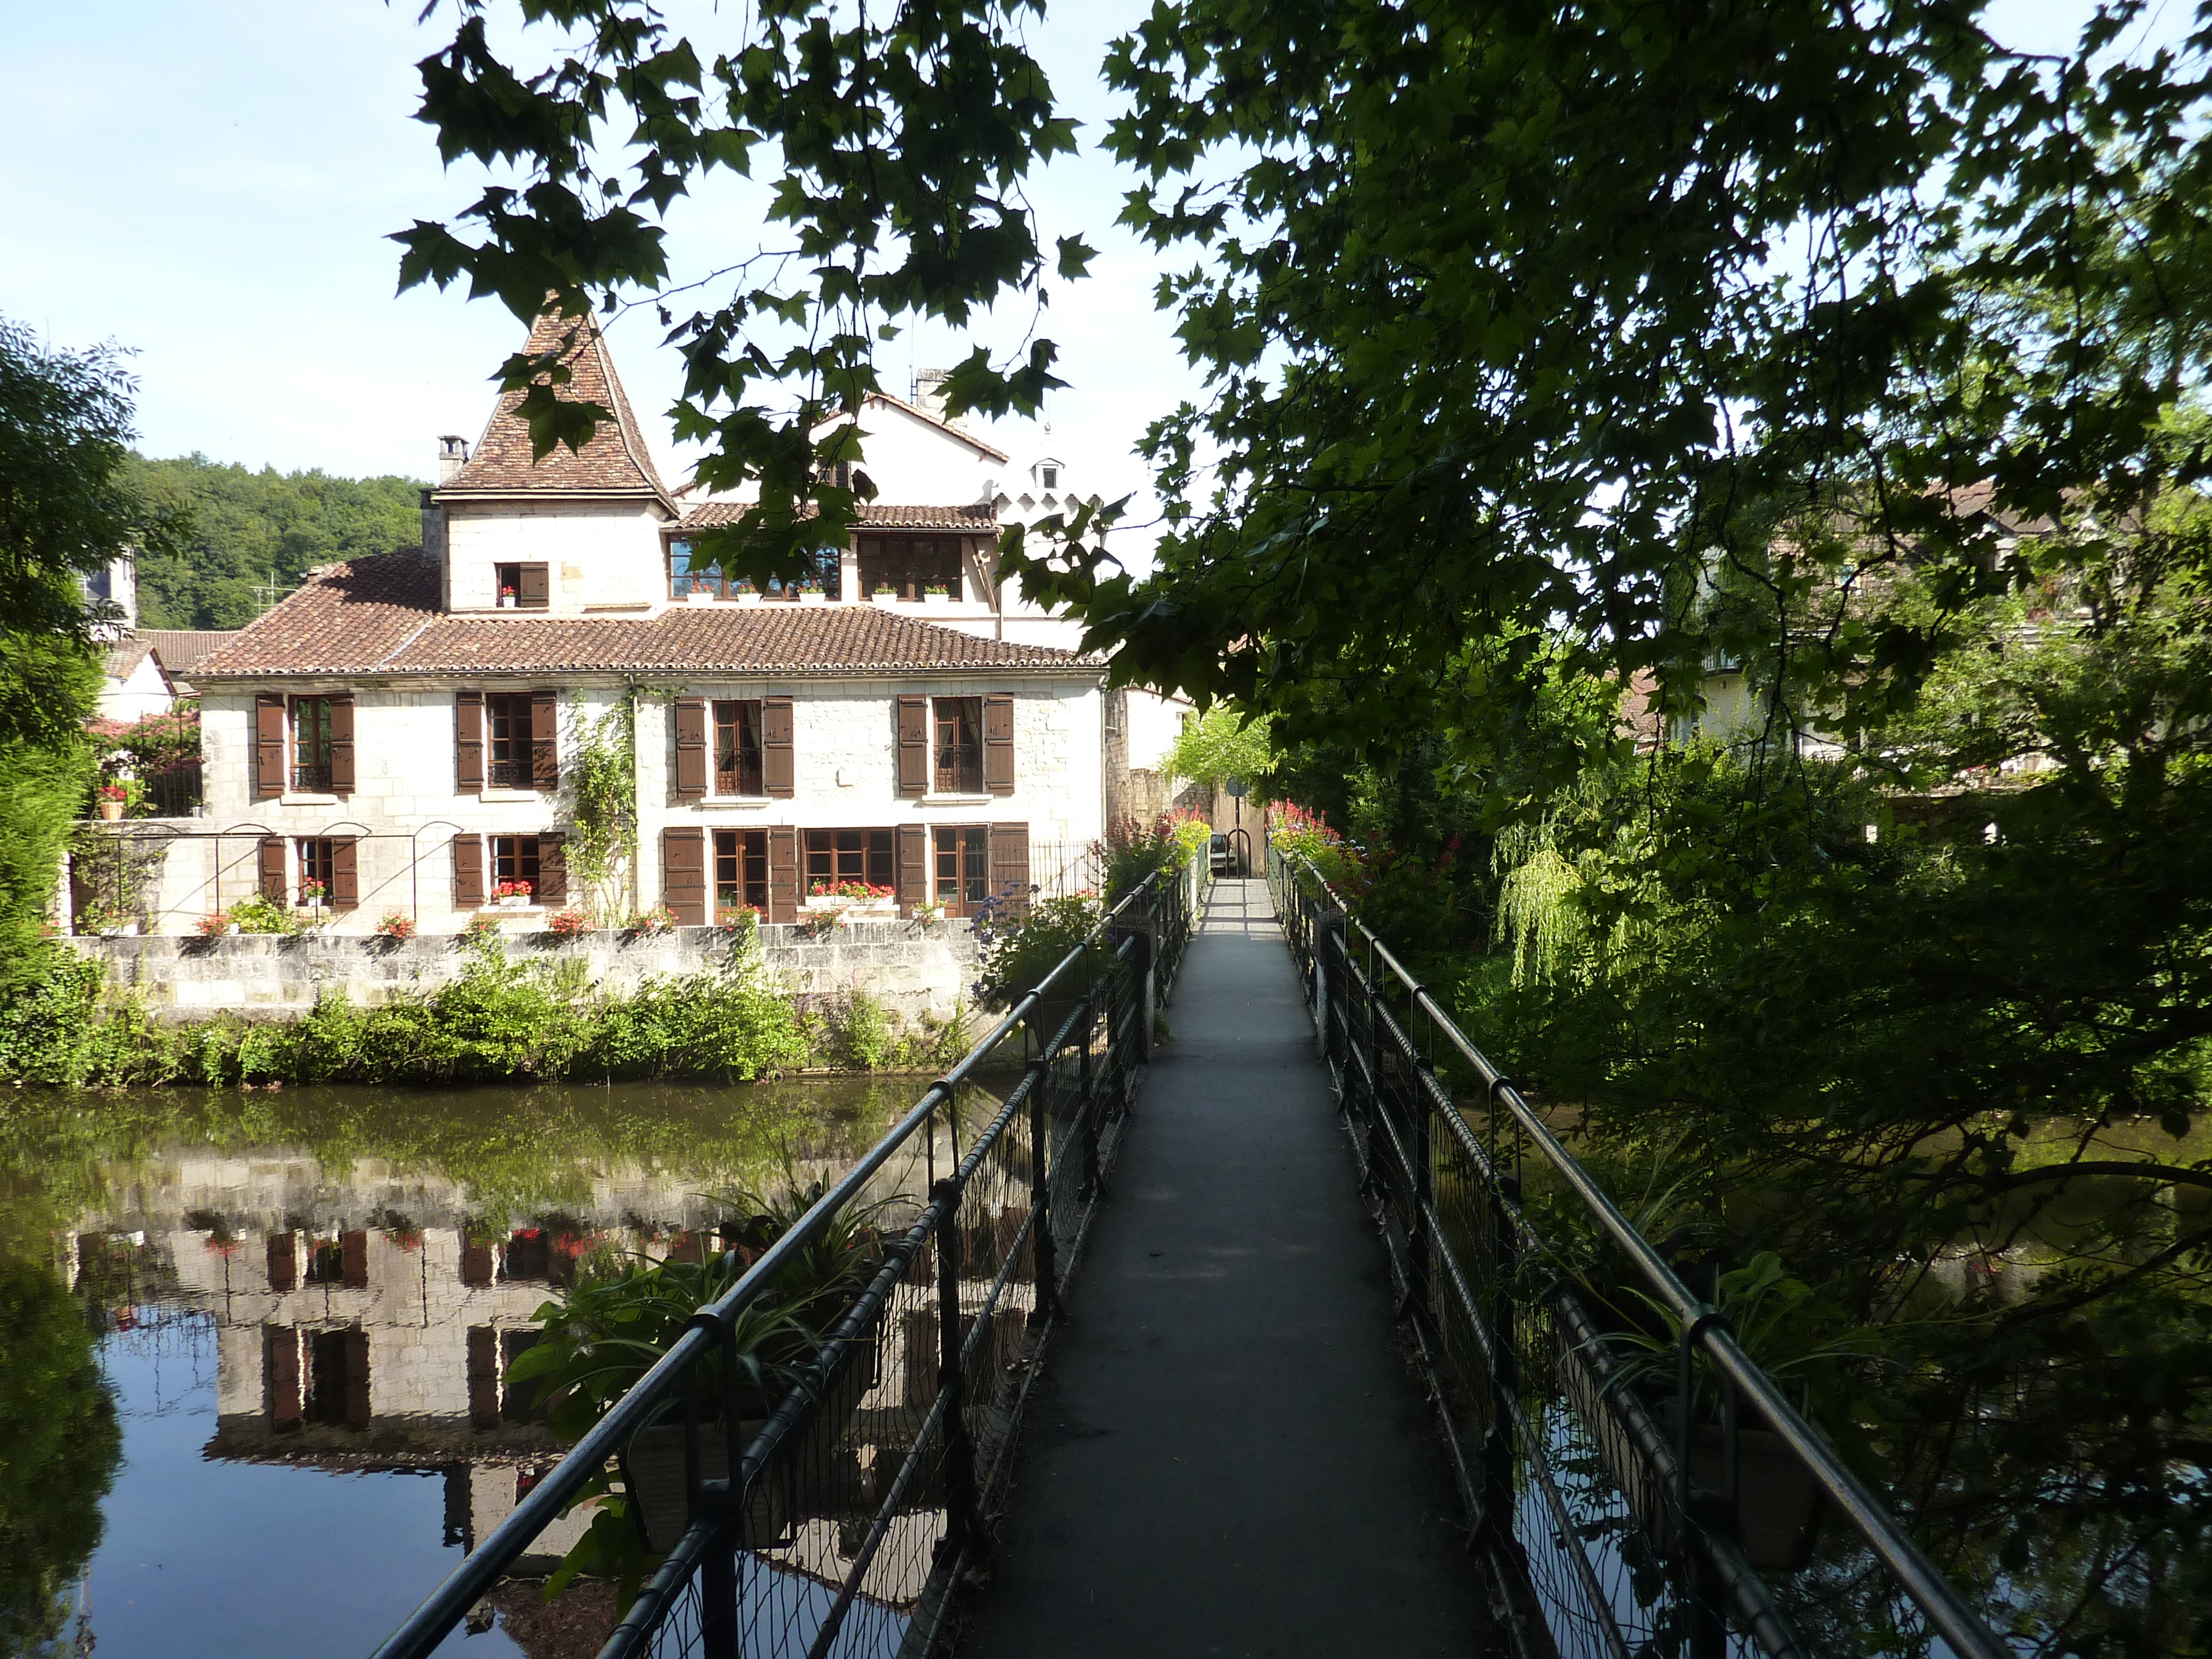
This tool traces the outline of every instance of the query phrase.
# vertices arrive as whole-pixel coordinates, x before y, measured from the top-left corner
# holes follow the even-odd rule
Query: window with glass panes
[[[531,896],[535,899],[540,891],[540,839],[535,836],[489,836],[490,857],[489,881],[494,893],[501,884],[528,882]]]
[[[805,872],[806,894],[811,896],[818,886],[827,890],[852,881],[887,888],[895,885],[894,830],[888,829],[817,830],[805,831]]]
[[[981,732],[981,698],[933,698],[933,787],[938,793],[980,793],[984,788]]]
[[[757,700],[719,701],[713,704],[714,729],[714,793],[728,796],[759,796],[764,793],[761,737],[762,702]]]
[[[532,699],[529,694],[487,694],[483,699],[487,744],[486,784],[495,788],[527,789],[533,786],[532,752]]]
[[[299,892],[301,902],[308,902],[310,887],[319,886],[321,898],[327,902],[334,892],[333,845],[329,838],[300,838],[296,842],[300,878]]]
[[[293,750],[290,787],[296,791],[321,793],[331,787],[331,699],[324,696],[307,696],[291,699]]]
[[[988,827],[977,826],[938,826],[934,830],[932,896],[946,904],[951,914],[963,915],[988,897]]]
[[[718,830],[714,832],[715,923],[720,926],[733,921],[745,907],[764,914],[769,905],[769,837],[766,830]]]
[[[896,597],[909,599],[921,598],[930,586],[940,586],[955,599],[962,595],[961,538],[956,536],[862,536],[857,541],[860,583],[864,597],[887,586]]]

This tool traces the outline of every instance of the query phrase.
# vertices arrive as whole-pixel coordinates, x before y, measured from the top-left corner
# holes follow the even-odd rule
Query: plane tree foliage
[[[453,0],[453,40],[422,63],[420,118],[434,127],[442,155],[504,170],[453,222],[420,221],[402,233],[401,286],[465,282],[471,297],[494,295],[526,321],[554,303],[565,318],[647,295],[687,365],[676,434],[709,447],[698,478],[718,490],[757,484],[759,503],[736,526],[692,538],[692,560],[763,580],[811,574],[811,551],[843,544],[859,504],[872,495],[860,437],[848,425],[815,437],[815,428],[878,387],[874,352],[913,319],[961,324],[1002,297],[1045,301],[1047,276],[1079,276],[1092,254],[1077,236],[1043,248],[1022,188],[1030,167],[1073,147],[1073,123],[1055,112],[1048,80],[1018,38],[1039,0],[937,0],[872,9],[826,0],[769,0],[719,15],[711,40],[678,33],[645,0]],[[714,171],[758,179],[766,198],[761,245],[734,268],[678,283],[667,252],[665,215]],[[583,443],[611,411],[561,394],[572,331],[539,360],[519,352],[502,366],[502,386],[519,391],[538,453]],[[1056,378],[1052,341],[1035,337],[1017,362],[995,365],[981,349],[955,368],[945,387],[948,410],[1033,413]],[[495,40],[494,20],[547,25],[561,43],[544,63],[509,61]]]

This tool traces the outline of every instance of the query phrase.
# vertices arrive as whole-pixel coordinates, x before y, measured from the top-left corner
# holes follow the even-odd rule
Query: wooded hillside
[[[198,454],[170,459],[131,459],[125,475],[152,507],[189,515],[178,552],[142,554],[139,567],[141,623],[149,628],[234,629],[244,626],[268,607],[268,596],[255,594],[256,586],[295,587],[307,569],[330,562],[415,544],[420,540],[419,481],[394,477],[359,479],[330,477],[319,470],[289,473],[216,463]]]

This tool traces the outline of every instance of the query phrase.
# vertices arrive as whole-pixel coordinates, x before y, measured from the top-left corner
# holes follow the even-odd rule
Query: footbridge
[[[649,1550],[641,1590],[605,1637],[602,1658],[779,1659],[1389,1654],[1711,1659],[1723,1656],[2010,1655],[1971,1607],[1575,1160],[1547,1123],[1309,868],[1272,854],[1267,879],[1195,882],[1164,873],[1140,889],[713,1304],[377,1654],[387,1659],[458,1650],[494,1587],[535,1563],[590,1510]],[[784,1280],[860,1202],[878,1204],[880,1268],[769,1400],[751,1383],[744,1346]],[[1668,1337],[1626,1350],[1603,1293],[1634,1291],[1666,1312]],[[1571,1252],[1533,1223],[1522,1195],[1538,1183],[1589,1248]],[[1593,1259],[1620,1281],[1593,1289]]]

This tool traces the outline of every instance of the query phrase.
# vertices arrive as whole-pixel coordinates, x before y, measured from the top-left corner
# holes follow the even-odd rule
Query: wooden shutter
[[[540,903],[565,904],[568,897],[564,836],[557,832],[543,832],[537,837],[538,845],[538,886],[536,896]]]
[[[988,793],[1004,795],[1015,792],[1014,698],[1009,694],[992,694],[983,699],[984,780]]]
[[[283,837],[263,837],[259,844],[258,872],[259,896],[281,904],[288,902],[288,843]]]
[[[793,701],[789,696],[763,698],[762,708],[763,768],[764,792],[768,796],[788,798],[795,795],[794,731]]]
[[[352,910],[359,905],[358,841],[353,836],[331,837],[331,887],[329,900],[333,911]]]
[[[707,707],[705,700],[696,697],[678,698],[675,707],[675,738],[676,753],[675,793],[680,797],[702,798],[706,793],[708,753]]]
[[[331,785],[333,793],[349,794],[356,789],[355,702],[351,695],[339,695],[329,698]]]
[[[484,1287],[493,1284],[495,1266],[492,1249],[488,1243],[475,1241],[464,1243],[461,1260],[461,1275],[463,1285],[471,1287]]]
[[[707,924],[705,849],[705,830],[692,826],[663,830],[663,902],[680,926],[702,926]]]
[[[295,1232],[288,1232],[269,1234],[266,1242],[268,1275],[271,1291],[289,1292],[297,1288],[298,1262]]]
[[[255,794],[258,797],[276,797],[285,793],[286,702],[281,694],[258,694],[255,700]]]
[[[922,824],[905,824],[898,827],[896,871],[897,891],[903,915],[912,917],[915,906],[927,900],[930,895],[929,827]]]
[[[452,842],[454,884],[453,907],[458,909],[472,909],[481,908],[485,901],[483,847],[481,837],[474,835],[458,835]]]
[[[772,923],[788,923],[796,921],[799,909],[800,869],[799,848],[799,832],[795,828],[779,826],[769,830],[769,921]]]
[[[550,791],[559,787],[558,741],[558,690],[545,688],[532,692],[532,783],[537,789]]]
[[[1018,908],[1025,907],[1030,896],[1029,826],[1024,823],[990,824],[988,834],[988,856],[991,896],[1009,901]]]
[[[479,690],[456,692],[456,792],[462,793],[482,793],[484,777],[484,726],[483,694]]]
[[[487,1428],[498,1426],[500,1370],[496,1330],[490,1326],[468,1327],[466,1336],[466,1375],[470,1416],[472,1427]],[[483,1251],[488,1260],[489,1250]]]
[[[927,793],[931,773],[930,710],[928,697],[917,695],[900,695],[896,701],[897,793],[915,797]]]
[[[370,1425],[371,1407],[368,1340],[366,1331],[356,1325],[343,1333],[343,1417],[347,1427],[363,1430]]]
[[[519,609],[547,609],[550,602],[550,564],[543,562],[519,564],[516,603]]]
[[[368,1283],[368,1233],[364,1231],[346,1231],[340,1235],[342,1283],[347,1287],[365,1288]]]
[[[293,1327],[267,1326],[264,1328],[265,1382],[273,1427],[281,1430],[298,1428],[304,1415],[299,1332]]]

